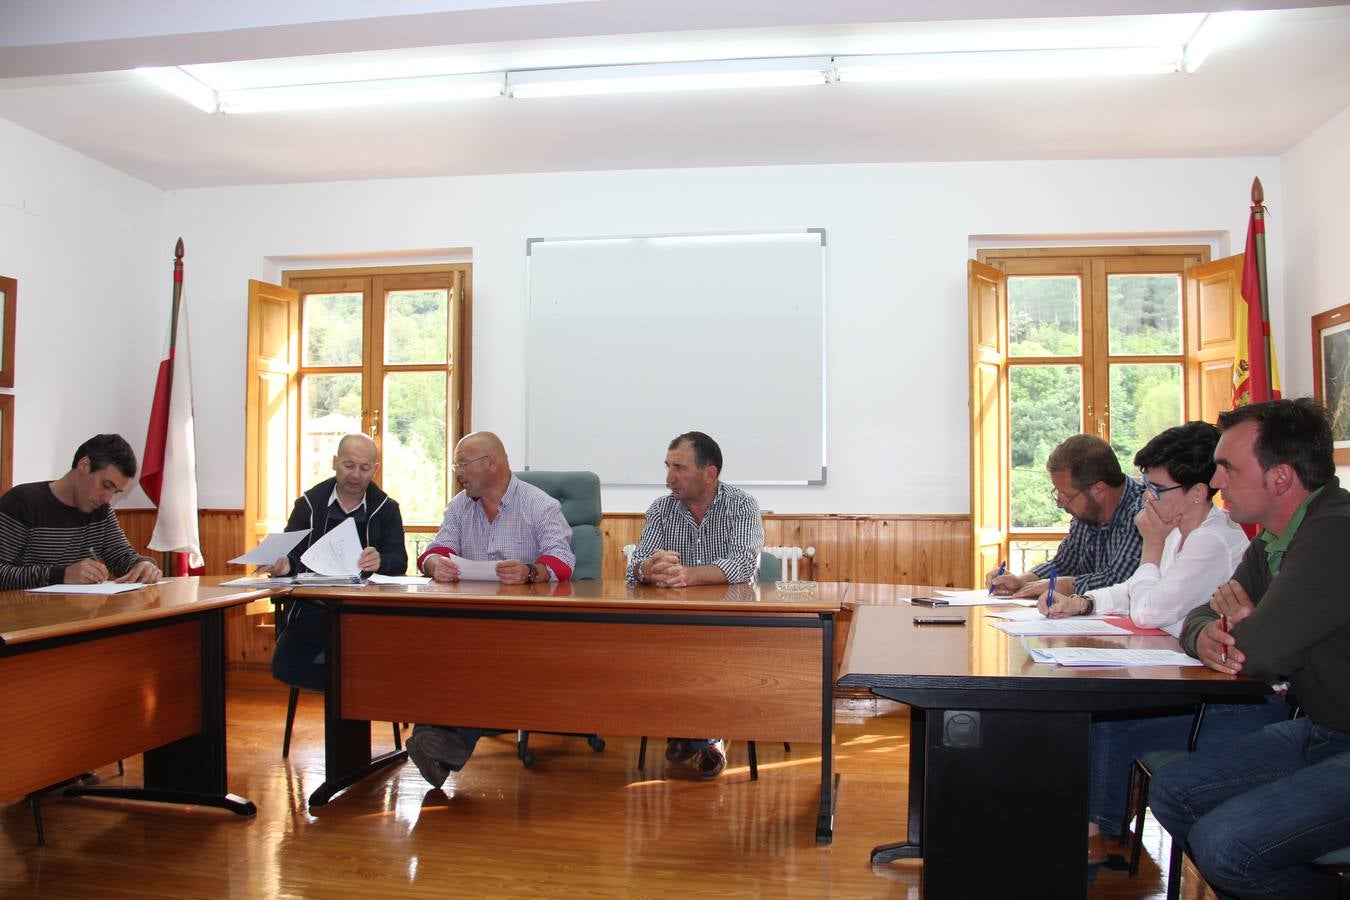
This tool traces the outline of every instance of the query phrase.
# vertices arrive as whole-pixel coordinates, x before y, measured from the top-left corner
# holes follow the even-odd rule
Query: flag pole
[[[1265,212],[1263,187],[1258,177],[1254,177],[1251,190],[1251,215],[1254,232],[1254,241],[1259,287],[1262,335],[1265,349],[1264,360],[1265,380],[1269,393],[1273,398],[1275,382],[1273,376],[1274,355],[1270,325],[1264,216]]]

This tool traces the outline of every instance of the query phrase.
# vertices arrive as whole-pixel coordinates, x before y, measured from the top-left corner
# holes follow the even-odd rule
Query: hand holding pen
[[[988,593],[992,596],[995,592],[995,583],[999,577],[1005,574],[1007,565],[1006,560],[1000,562],[999,566],[989,579],[989,584]]]
[[[63,578],[63,584],[96,584],[105,581],[109,576],[108,570],[104,563],[99,559],[96,551],[90,547],[88,557],[66,566]]]

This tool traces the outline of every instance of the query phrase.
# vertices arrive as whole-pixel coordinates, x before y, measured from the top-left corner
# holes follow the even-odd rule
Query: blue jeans
[[[1090,738],[1091,749],[1090,768],[1089,821],[1099,825],[1103,834],[1109,836],[1117,835],[1128,804],[1128,787],[1130,767],[1135,759],[1147,753],[1167,748],[1186,749],[1194,714],[1098,719],[1092,723]],[[1288,717],[1290,708],[1281,697],[1269,697],[1253,703],[1210,703],[1207,707],[1196,749],[1225,745],[1236,738]]]
[[[1226,745],[1187,755],[1162,768],[1154,778],[1149,807],[1174,840],[1189,844],[1191,856],[1211,887],[1222,897],[1335,897],[1338,880],[1306,864],[1324,853],[1350,845],[1350,735],[1317,725],[1307,717],[1278,723]]]

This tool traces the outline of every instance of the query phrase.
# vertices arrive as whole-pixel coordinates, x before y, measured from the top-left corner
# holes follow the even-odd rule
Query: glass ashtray
[[[799,581],[779,581],[775,582],[775,586],[778,592],[782,594],[811,594],[815,592],[817,583],[813,581]]]

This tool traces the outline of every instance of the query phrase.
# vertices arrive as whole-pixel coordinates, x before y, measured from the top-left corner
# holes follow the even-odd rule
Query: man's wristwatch
[[[1095,603],[1090,595],[1082,595],[1075,593],[1069,598],[1081,600],[1085,603],[1085,608],[1081,615],[1092,615],[1095,611]]]
[[[534,583],[537,579],[537,573],[534,563],[527,563],[526,583]]]

